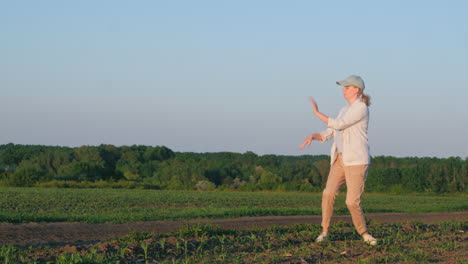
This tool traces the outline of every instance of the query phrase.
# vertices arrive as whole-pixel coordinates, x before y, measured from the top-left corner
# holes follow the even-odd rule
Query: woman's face
[[[352,99],[358,96],[359,92],[359,88],[358,88],[354,86],[344,86],[342,91],[343,93],[344,98],[347,100]]]

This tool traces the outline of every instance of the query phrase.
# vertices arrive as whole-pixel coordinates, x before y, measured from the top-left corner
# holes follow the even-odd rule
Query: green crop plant
[[[16,248],[12,245],[6,245],[8,246],[4,246],[0,247],[0,259],[4,261],[2,262],[6,264],[13,263],[11,259],[15,259],[19,254],[19,252],[17,248]]]
[[[127,243],[123,243],[125,244],[121,244],[119,248],[120,259],[121,258],[123,259],[125,256],[125,254],[129,246]]]
[[[144,259],[147,260],[148,260],[148,249],[151,243],[147,242],[147,240],[143,240],[140,245],[143,250],[144,254]]]
[[[221,247],[221,253],[224,253],[225,251],[226,235],[224,234],[222,235],[217,237],[218,239],[218,241]]]
[[[204,250],[205,246],[209,240],[209,239],[208,235],[203,235],[199,237],[199,239],[200,241],[196,250],[198,254],[201,254]]]

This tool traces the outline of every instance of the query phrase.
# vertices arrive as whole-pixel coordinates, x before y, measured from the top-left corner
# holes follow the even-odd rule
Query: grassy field
[[[429,225],[416,222],[406,222],[391,224],[371,224],[370,232],[380,239],[378,246],[371,246],[364,243],[350,224],[338,223],[332,226],[331,240],[320,243],[313,243],[319,231],[319,225],[296,225],[288,227],[271,227],[267,229],[245,231],[235,230],[225,230],[211,226],[187,226],[174,233],[159,235],[140,233],[133,233],[121,238],[89,245],[21,249],[13,246],[0,247],[0,260],[4,263],[142,263],[295,263],[452,263],[467,263],[468,255],[466,249],[468,237],[468,227],[466,222],[449,222]]]
[[[42,188],[11,188],[1,187],[0,192],[0,222],[59,222],[64,221],[98,223],[119,223],[139,221],[191,219],[198,218],[225,218],[245,216],[286,215],[317,215],[321,213],[320,205],[321,193],[283,193],[217,192],[174,191],[138,190],[106,189],[74,189]],[[449,196],[431,195],[400,195],[378,194],[365,194],[362,201],[365,212],[440,212],[463,211],[468,210],[468,198],[463,194]],[[335,214],[348,214],[343,195],[338,196],[335,208]]]

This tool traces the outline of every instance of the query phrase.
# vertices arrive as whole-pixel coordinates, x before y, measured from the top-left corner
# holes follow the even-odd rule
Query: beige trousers
[[[337,158],[331,167],[325,189],[324,188],[322,199],[322,228],[329,228],[334,206],[335,200],[336,197],[342,184],[346,182],[347,189],[346,204],[350,212],[354,226],[361,235],[367,231],[366,223],[364,217],[363,211],[360,204],[361,196],[363,192],[368,170],[368,165],[345,166],[343,165],[341,153],[339,153]]]

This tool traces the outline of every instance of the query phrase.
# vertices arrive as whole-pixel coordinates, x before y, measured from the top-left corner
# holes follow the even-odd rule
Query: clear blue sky
[[[467,1],[156,1],[1,1],[0,6],[0,58],[1,120],[0,143],[35,144],[72,146],[105,144],[124,145],[164,145],[176,151],[211,152],[227,151],[238,152],[252,151],[258,154],[329,154],[330,143],[314,143],[310,149],[299,151],[298,147],[308,134],[324,130],[326,125],[313,115],[307,98],[314,95],[322,112],[334,117],[346,102],[335,82],[355,73],[363,77],[372,100],[369,134],[372,155],[460,157],[468,157],[468,42]]]

